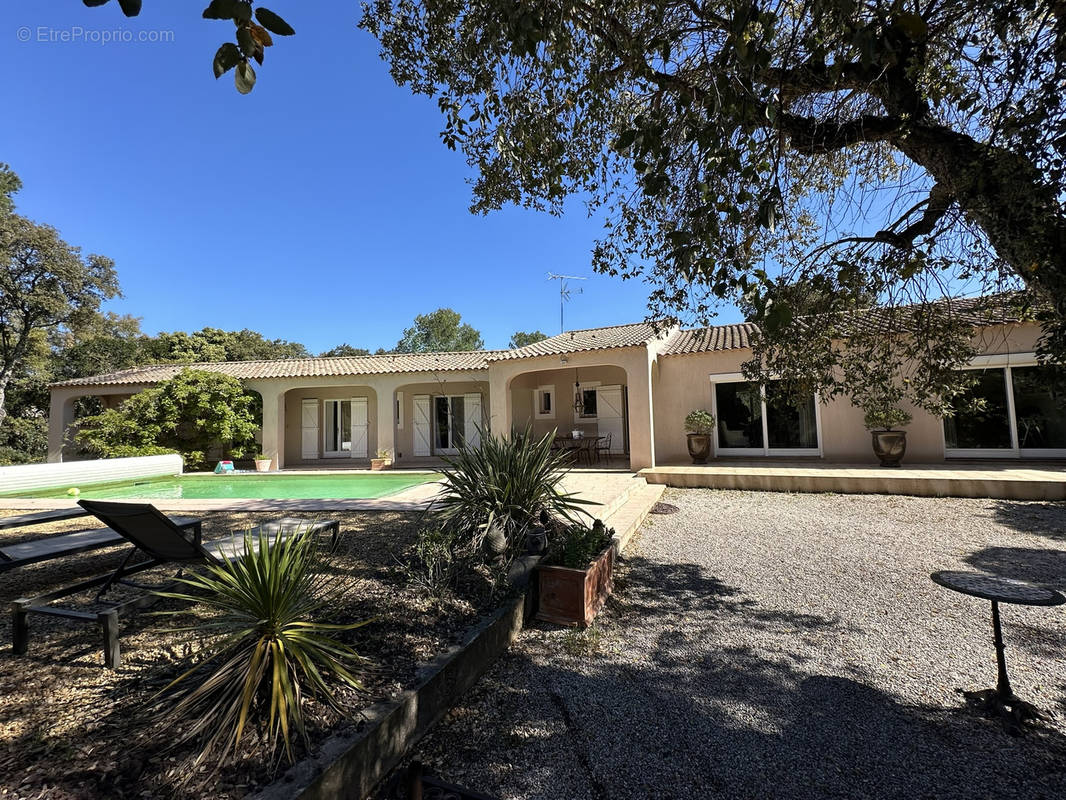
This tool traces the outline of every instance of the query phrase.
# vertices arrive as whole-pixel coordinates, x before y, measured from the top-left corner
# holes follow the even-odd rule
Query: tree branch
[[[805,117],[789,114],[782,114],[779,118],[779,128],[790,137],[793,148],[799,152],[808,155],[824,154],[863,142],[882,141],[891,138],[902,130],[904,122],[901,118],[872,115],[864,115],[845,122],[821,122]]]
[[[909,210],[896,222],[888,228],[877,232],[873,238],[876,241],[885,243],[901,249],[911,248],[917,238],[929,234],[955,201],[955,197],[945,185],[938,183],[932,187],[927,198]],[[913,213],[924,205],[926,210],[919,219],[900,232],[891,230],[902,223]]]

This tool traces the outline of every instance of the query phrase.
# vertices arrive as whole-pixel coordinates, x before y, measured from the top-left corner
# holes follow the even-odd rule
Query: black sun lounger
[[[201,542],[199,521],[168,517],[149,504],[81,500],[79,504],[135,547],[115,572],[84,581],[34,598],[22,598],[12,603],[13,623],[13,652],[24,655],[28,648],[29,635],[28,614],[36,613],[89,622],[99,622],[103,631],[105,667],[116,668],[120,662],[118,635],[118,611],[143,607],[157,599],[151,594],[145,594],[96,612],[50,607],[53,601],[99,586],[98,599],[116,582],[142,589],[152,589],[125,580],[126,576],[163,564],[210,563],[233,558],[244,551],[244,532],[205,544]],[[317,534],[331,533],[331,547],[336,547],[340,524],[336,520],[319,521],[285,518],[251,529],[253,543],[257,543],[261,532],[270,542],[281,535],[297,532]],[[138,554],[146,557],[131,563]]]
[[[81,529],[69,533],[53,534],[15,544],[0,545],[0,574],[27,565],[117,545],[126,542],[125,537],[109,528]],[[27,514],[0,520],[0,528],[7,530],[88,516],[89,512],[81,508],[76,508]],[[198,531],[201,520],[191,517],[177,517],[172,520],[181,528],[190,532]]]

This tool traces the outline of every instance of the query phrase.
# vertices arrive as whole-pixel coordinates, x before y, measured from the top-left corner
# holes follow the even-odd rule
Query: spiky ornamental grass
[[[594,504],[561,490],[560,484],[570,465],[570,455],[552,449],[554,432],[536,440],[528,425],[523,434],[507,438],[483,434],[477,446],[461,445],[456,454],[444,457],[442,491],[433,506],[442,524],[468,538],[476,548],[481,546],[490,530],[499,529],[505,537],[507,546],[516,544],[518,533],[526,529],[543,510],[554,517],[576,523],[583,506]]]
[[[186,592],[158,591],[161,597],[200,604],[218,613],[208,619],[177,630],[222,636],[196,665],[178,677],[157,695],[171,737],[174,747],[198,739],[202,746],[192,765],[194,769],[210,759],[220,768],[238,748],[247,727],[255,727],[275,755],[279,741],[290,763],[294,761],[293,732],[309,745],[303,707],[305,695],[322,702],[342,715],[349,716],[330,684],[363,689],[355,673],[365,660],[334,635],[367,624],[370,620],[352,624],[324,624],[313,619],[332,600],[328,577],[319,570],[317,537],[298,531],[272,539],[260,534],[257,540],[246,532],[243,552],[233,559],[208,565],[204,573],[192,573],[177,579],[191,590]]]

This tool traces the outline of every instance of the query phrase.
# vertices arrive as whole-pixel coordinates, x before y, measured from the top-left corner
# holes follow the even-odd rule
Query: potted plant
[[[382,470],[392,464],[392,454],[390,449],[378,449],[375,457],[371,459],[371,470],[376,471]]]
[[[717,418],[709,412],[702,409],[692,410],[686,417],[684,423],[687,434],[688,452],[694,464],[705,464],[710,454],[711,442],[711,435],[715,428]]]
[[[269,472],[272,464],[272,459],[264,454],[260,453],[255,455],[254,459],[255,467],[257,472]]]
[[[614,559],[613,530],[606,529],[602,521],[596,519],[592,526],[580,524],[567,526],[546,559],[538,568],[538,619],[564,625],[588,626],[602,607],[611,591]]]
[[[908,412],[893,404],[886,403],[865,408],[864,425],[871,433],[873,450],[883,467],[899,467],[906,450],[906,431],[895,429],[909,424],[912,418]]]

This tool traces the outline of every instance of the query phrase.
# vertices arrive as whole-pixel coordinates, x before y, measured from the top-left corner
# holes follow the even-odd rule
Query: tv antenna
[[[565,332],[564,319],[564,303],[569,300],[572,294],[578,294],[583,293],[583,289],[579,287],[575,289],[570,287],[566,281],[581,280],[587,280],[587,277],[557,274],[549,272],[547,278],[549,280],[559,280],[560,302],[560,333]]]

